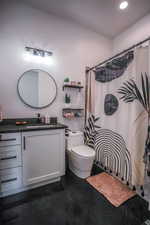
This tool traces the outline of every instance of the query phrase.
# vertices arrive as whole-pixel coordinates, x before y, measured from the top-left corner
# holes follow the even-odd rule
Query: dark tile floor
[[[61,182],[59,182],[25,192],[9,197],[0,200],[1,204],[0,223],[3,225],[140,225],[143,219],[138,218],[138,215],[134,215],[130,212],[129,208],[133,208],[133,204],[129,202],[130,207],[123,206],[117,208],[113,206],[99,193],[94,189],[84,180],[78,178],[68,171],[65,177],[62,178]],[[97,169],[92,173],[98,173]]]

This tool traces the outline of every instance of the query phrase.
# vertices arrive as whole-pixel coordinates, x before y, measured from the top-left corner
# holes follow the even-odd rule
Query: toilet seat
[[[72,147],[71,151],[76,154],[80,156],[81,157],[88,158],[96,156],[95,155],[95,151],[93,149],[86,145],[78,145],[80,146]]]

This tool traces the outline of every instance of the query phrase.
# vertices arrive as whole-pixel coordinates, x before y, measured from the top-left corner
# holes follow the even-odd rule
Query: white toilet
[[[67,150],[69,162],[69,169],[77,176],[81,178],[86,178],[90,176],[91,175],[91,171],[95,157],[95,152],[93,149],[86,145],[84,145],[84,140],[83,133],[79,131],[75,132],[69,132],[69,135],[67,139]]]

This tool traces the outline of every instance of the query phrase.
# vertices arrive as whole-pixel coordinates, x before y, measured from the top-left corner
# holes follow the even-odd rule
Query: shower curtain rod
[[[87,68],[86,71],[87,73],[92,70],[93,70],[102,65],[115,58],[132,49],[150,40],[150,37],[148,37],[148,38],[132,46],[125,50],[124,50],[121,52],[117,54],[112,57],[111,57],[106,60],[105,60],[97,65],[90,68]]]

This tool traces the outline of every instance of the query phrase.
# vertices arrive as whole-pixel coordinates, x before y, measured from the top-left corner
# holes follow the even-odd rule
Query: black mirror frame
[[[17,84],[17,92],[20,99],[25,105],[31,108],[36,109],[43,109],[48,107],[56,100],[58,92],[58,89],[57,84],[54,78],[46,71],[39,69],[31,69],[29,70],[24,72],[19,78]],[[32,71],[33,70],[37,70],[47,73],[50,78],[54,81],[56,88],[56,94],[53,100],[48,104],[44,106],[40,107],[33,106],[25,102],[23,98],[21,96],[19,92],[19,83],[21,79],[25,74],[26,73]]]

